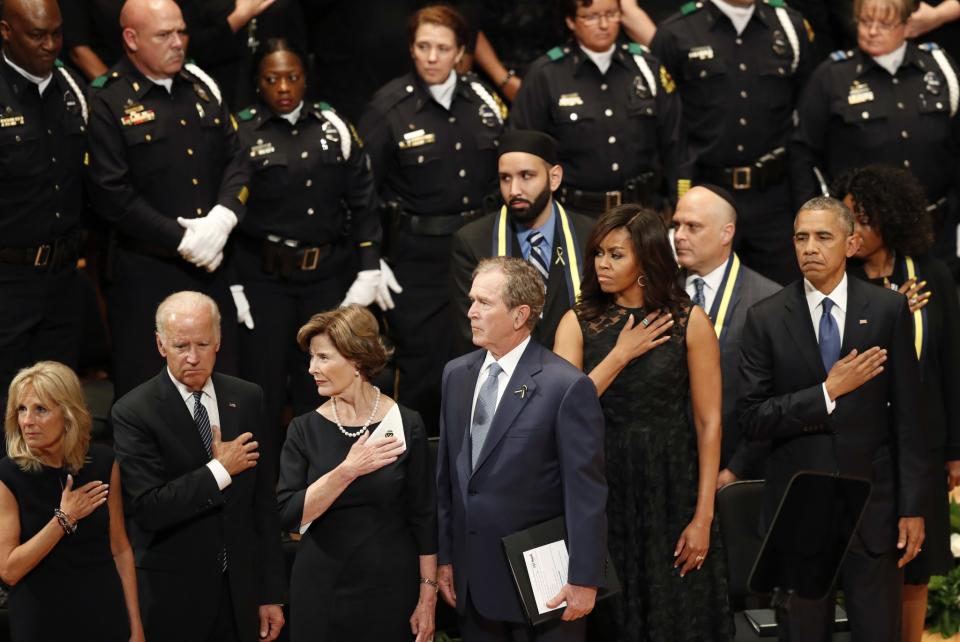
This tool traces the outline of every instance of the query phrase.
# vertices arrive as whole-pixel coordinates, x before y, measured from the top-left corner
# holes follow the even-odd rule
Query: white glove
[[[357,273],[356,277],[339,307],[344,307],[353,304],[357,304],[363,306],[367,306],[374,302],[378,293],[378,288],[381,278],[381,274],[380,270],[364,270]]]
[[[238,323],[242,323],[250,330],[254,330],[254,323],[249,302],[244,292],[244,287],[241,285],[231,285],[230,289],[237,312]]]
[[[395,304],[391,295],[391,291],[397,294],[402,293],[403,289],[398,282],[388,264],[382,259],[380,259],[380,279],[377,288],[377,293],[375,301],[382,311],[386,311],[394,308]]]
[[[220,265],[215,259],[221,254],[230,233],[237,223],[237,217],[232,211],[221,205],[215,205],[205,217],[193,219],[178,217],[177,221],[186,231],[177,251],[187,260],[212,272],[215,268],[213,264]]]

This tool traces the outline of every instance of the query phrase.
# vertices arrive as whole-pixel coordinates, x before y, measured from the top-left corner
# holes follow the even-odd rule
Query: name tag
[[[701,46],[699,47],[695,47],[688,51],[688,59],[697,60],[709,60],[714,58],[714,52],[711,46]]]
[[[154,121],[156,117],[154,110],[149,110],[146,109],[128,114],[121,118],[121,124],[124,126],[133,126],[142,124],[148,122]]]
[[[267,142],[260,144],[254,145],[250,150],[250,157],[253,158],[266,155],[275,152],[275,148],[271,143]]]
[[[16,115],[14,116],[0,117],[0,128],[4,128],[17,126],[21,126],[25,124],[25,119],[23,115]]]
[[[409,149],[435,143],[435,134],[431,133],[428,133],[409,138],[405,134],[405,140],[399,143],[399,149]],[[415,134],[420,132],[411,132]]]
[[[564,94],[559,97],[558,104],[559,107],[566,107],[581,106],[584,104],[578,93],[570,93],[568,94]]]

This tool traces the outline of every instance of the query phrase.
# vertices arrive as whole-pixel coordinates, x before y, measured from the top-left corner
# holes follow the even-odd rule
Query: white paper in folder
[[[555,608],[547,608],[546,602],[556,596],[567,582],[569,559],[566,545],[563,540],[559,540],[524,552],[524,560],[539,613],[542,614],[565,607],[567,602],[563,602]]]

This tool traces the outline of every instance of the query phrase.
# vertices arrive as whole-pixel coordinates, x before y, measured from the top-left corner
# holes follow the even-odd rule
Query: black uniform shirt
[[[378,269],[381,229],[374,203],[374,183],[369,159],[353,127],[324,103],[304,104],[295,125],[275,114],[267,106],[257,105],[239,113],[241,143],[249,155],[253,168],[247,214],[240,228],[248,235],[262,239],[269,235],[316,244],[336,243],[347,233],[361,257],[360,270]]]
[[[484,198],[497,190],[497,141],[502,131],[506,109],[493,92],[472,74],[458,77],[449,111],[439,104],[415,74],[408,74],[390,82],[376,93],[360,122],[360,132],[371,158],[379,196],[382,201],[396,201],[408,213],[422,215],[450,215],[481,208]]]
[[[214,205],[221,204],[243,219],[250,167],[236,132],[236,122],[206,80],[184,69],[173,79],[172,93],[148,79],[125,57],[106,75],[94,80],[91,98],[90,142],[91,148],[89,172],[92,200],[98,213],[113,224],[122,234],[172,250],[176,249],[184,234],[176,218],[205,216]]]
[[[25,78],[8,64],[0,53],[0,248],[28,248],[53,241],[79,225],[82,211],[82,177],[86,138],[82,98],[63,76],[58,64],[42,96],[36,84]],[[83,82],[73,76],[79,90]]]
[[[559,160],[564,169],[564,184],[573,188],[590,191],[620,190],[626,181],[646,172],[659,171],[666,177],[668,185],[676,187],[682,150],[681,112],[680,101],[672,83],[663,84],[659,62],[641,45],[618,42],[606,73],[602,73],[576,43],[553,49],[532,63],[511,111],[510,124],[514,128],[536,130],[548,133],[559,141]],[[634,57],[642,57],[647,69],[642,69]]]
[[[786,8],[799,48],[799,63],[793,71],[794,48],[775,11],[783,0],[763,0],[756,3],[754,13],[739,37],[730,19],[708,0],[685,5],[682,11],[659,26],[650,47],[677,85],[681,98],[691,160],[699,167],[722,168],[752,165],[758,158],[787,143],[792,129],[792,113],[797,99],[811,68],[809,42],[811,35],[798,12]]]
[[[935,200],[945,195],[957,178],[958,151],[960,147],[960,116],[950,117],[950,92],[945,75],[926,46],[908,42],[902,64],[893,76],[869,56],[858,50],[836,52],[816,70],[798,106],[799,125],[795,133],[791,153],[792,179],[798,202],[820,192],[812,168],[818,166],[829,183],[847,168],[873,163],[882,163],[910,169],[923,185],[929,198]],[[955,62],[948,61],[956,73]]]

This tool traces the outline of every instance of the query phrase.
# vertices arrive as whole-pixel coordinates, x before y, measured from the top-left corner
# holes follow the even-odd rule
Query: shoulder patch
[[[812,26],[806,18],[803,18],[803,24],[807,34],[808,42],[813,43],[815,39],[815,34],[814,30]]]
[[[237,117],[240,121],[244,121],[244,122],[252,120],[256,114],[256,108],[247,108],[237,113]]]
[[[548,50],[546,54],[550,60],[555,61],[560,59],[564,57],[564,52],[562,48],[558,46]]]
[[[630,54],[635,55],[640,55],[644,54],[649,53],[650,49],[638,43],[630,42],[628,45],[628,50]]]
[[[681,6],[680,11],[682,15],[689,15],[697,11],[703,7],[703,2],[689,2]]]
[[[830,59],[835,62],[843,61],[851,58],[853,54],[852,50],[838,50],[830,53]]]
[[[786,6],[784,0],[764,0],[766,4],[774,8],[782,8]]]
[[[932,52],[940,49],[939,45],[934,42],[926,42],[918,45],[921,50],[928,52]]]

